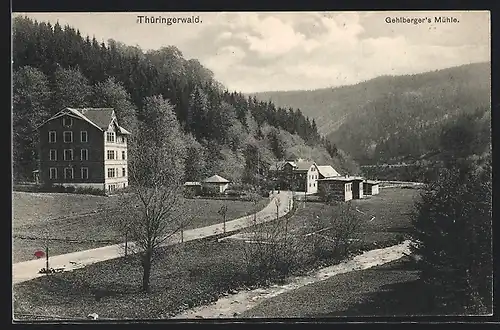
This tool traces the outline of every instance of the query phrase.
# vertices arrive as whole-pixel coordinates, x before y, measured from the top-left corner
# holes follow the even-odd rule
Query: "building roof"
[[[99,127],[104,130],[108,130],[107,129],[114,117],[114,108],[75,108],[75,109]]]
[[[119,132],[122,134],[129,135],[132,133],[130,132],[124,128],[118,125]]]
[[[379,181],[371,180],[366,180],[365,182],[369,184],[374,185],[379,184]]]
[[[332,177],[321,179],[316,180],[319,181],[328,181],[345,182],[350,182],[356,180],[357,177],[351,176],[338,176],[336,177]]]
[[[189,182],[185,182],[184,185],[185,186],[199,186],[202,184],[199,182],[191,182],[187,181]]]
[[[290,164],[291,166],[295,168],[296,166],[295,162],[293,161],[279,161],[270,165],[269,170],[271,171],[275,171],[282,170],[283,168],[286,164]]]
[[[309,170],[310,167],[315,164],[313,161],[299,161],[295,162],[296,167],[295,168],[296,171],[305,171]]]
[[[205,183],[229,183],[230,181],[218,175],[214,175],[208,178],[203,181]]]
[[[340,176],[340,175],[333,167],[329,165],[324,165],[326,166],[317,166],[319,173],[325,177],[326,178],[331,177]]]
[[[61,116],[66,115],[72,115],[77,117],[88,122],[103,131],[107,130],[110,124],[114,121],[116,124],[120,133],[123,134],[132,134],[122,127],[118,125],[115,114],[113,108],[71,108],[67,107],[59,112],[37,127],[37,128],[42,126],[46,123]]]

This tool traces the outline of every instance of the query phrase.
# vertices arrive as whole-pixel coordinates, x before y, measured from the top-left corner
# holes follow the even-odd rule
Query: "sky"
[[[181,51],[186,59],[195,58],[212,71],[216,79],[229,89],[249,93],[264,91],[307,90],[353,84],[383,75],[395,75],[419,73],[470,63],[490,61],[490,16],[488,11],[478,12],[252,12],[150,13],[15,13],[41,21],[70,25],[80,30],[82,35],[95,36],[98,41],[112,39],[147,50],[173,45]],[[199,17],[200,23],[139,23],[138,15],[167,19],[182,17]],[[416,18],[430,18],[421,23],[388,23],[387,19],[403,19]],[[456,23],[435,23],[435,17],[455,17]]]

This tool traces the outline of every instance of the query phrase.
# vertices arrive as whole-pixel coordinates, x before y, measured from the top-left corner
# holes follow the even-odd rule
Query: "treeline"
[[[382,180],[399,180],[406,181],[431,182],[438,180],[440,171],[444,167],[459,160],[474,157],[478,157],[491,150],[491,112],[483,109],[477,109],[476,111],[459,114],[440,124],[439,129],[436,128],[433,138],[433,150],[419,157],[415,156],[416,160],[412,160],[407,166],[395,167],[391,167],[383,165],[361,168],[364,175]]]
[[[14,175],[16,180],[25,180],[31,178],[31,171],[36,169],[37,153],[36,126],[64,107],[114,107],[122,125],[133,132],[147,119],[146,102],[152,97],[159,98],[162,111],[173,111],[180,128],[180,133],[185,144],[185,179],[198,180],[209,174],[218,173],[234,181],[253,183],[265,177],[265,172],[271,163],[280,159],[292,157],[314,158],[318,162],[333,165],[345,172],[357,172],[357,165],[344,153],[326,144],[318,133],[315,121],[307,118],[297,109],[277,107],[271,102],[258,101],[255,97],[246,97],[240,93],[229,91],[215,80],[212,72],[193,59],[186,60],[178,49],[173,46],[145,52],[139,48],[108,40],[107,44],[80,35],[79,31],[69,26],[39,22],[23,17],[15,17],[13,24],[13,62],[14,72],[13,85]]]
[[[410,162],[416,161],[423,156],[441,151],[440,138],[442,131],[466,115],[482,141],[490,140],[489,131],[491,119],[491,104],[490,63],[478,63],[423,74],[394,77],[381,77],[365,83],[374,87],[385,84],[385,92],[380,94],[355,108],[337,129],[329,135],[329,139],[343,149],[348,151],[356,160],[363,164]]]

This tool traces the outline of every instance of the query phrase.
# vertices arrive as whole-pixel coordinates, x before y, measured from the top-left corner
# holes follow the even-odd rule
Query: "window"
[[[114,184],[110,184],[112,185],[108,185],[108,189],[110,192],[115,190],[116,189],[116,185]]]
[[[64,143],[69,143],[73,142],[73,135],[71,131],[67,131],[63,132],[63,139]]]
[[[55,143],[56,141],[56,131],[49,131],[49,143]]]
[[[69,167],[64,169],[64,178],[67,179],[73,179],[74,177],[74,175],[73,168],[69,168]]]
[[[316,183],[313,183],[313,187],[316,187]]]
[[[63,126],[69,127],[73,125],[72,124],[73,122],[71,117],[63,117]]]
[[[126,158],[126,152],[124,151],[122,151],[122,160],[125,160]]]
[[[57,159],[57,150],[55,149],[50,149],[49,158],[52,161],[56,161]]]
[[[57,179],[57,168],[50,168],[49,171],[49,175],[50,179]]]
[[[80,134],[81,140],[80,138],[81,142],[88,142],[88,135],[87,131],[81,131]]]
[[[81,170],[81,178],[84,179],[88,179],[88,168],[86,167],[82,167]]]
[[[109,160],[113,160],[115,159],[115,155],[114,150],[108,150],[107,153],[107,159]]]
[[[115,176],[115,169],[113,168],[108,168],[108,178],[114,178]]]
[[[80,159],[83,160],[88,160],[88,149],[81,149],[81,155]]]
[[[125,177],[126,175],[126,169],[124,168],[122,168],[122,176]]]
[[[115,142],[115,133],[113,132],[107,132],[107,142]]]
[[[73,160],[73,149],[64,149],[64,160]]]

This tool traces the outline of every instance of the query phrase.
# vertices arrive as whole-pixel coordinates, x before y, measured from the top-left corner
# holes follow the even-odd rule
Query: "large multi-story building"
[[[65,108],[53,116],[38,127],[40,140],[39,147],[39,160],[40,180],[45,184],[80,187],[89,187],[101,189],[110,192],[128,186],[127,147],[127,137],[132,134],[118,124],[114,109],[110,108]]]
[[[275,188],[286,190],[301,191],[311,194],[317,193],[317,179],[319,179],[319,175],[318,168],[315,162],[300,159],[295,161],[281,161],[271,165],[269,171],[273,174],[277,187]]]

